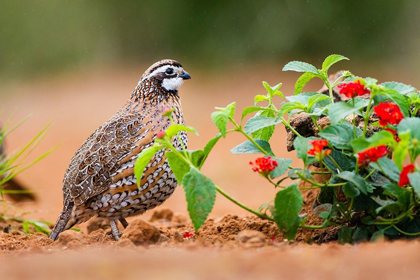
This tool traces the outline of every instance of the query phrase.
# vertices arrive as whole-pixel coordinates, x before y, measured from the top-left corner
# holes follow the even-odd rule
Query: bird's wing
[[[81,146],[72,159],[65,175],[63,186],[64,204],[67,201],[74,201],[75,205],[80,205],[90,198],[107,190],[113,182],[113,177],[122,166],[135,157],[145,148],[153,144],[156,130],[161,126],[160,120],[146,117],[139,113],[132,113],[129,115],[117,115],[96,130]]]

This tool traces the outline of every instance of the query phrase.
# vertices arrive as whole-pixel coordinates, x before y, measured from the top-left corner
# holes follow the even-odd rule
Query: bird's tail
[[[57,240],[60,233],[66,229],[68,228],[67,225],[70,219],[74,203],[72,202],[69,203],[64,207],[54,227],[49,236],[50,239]]]

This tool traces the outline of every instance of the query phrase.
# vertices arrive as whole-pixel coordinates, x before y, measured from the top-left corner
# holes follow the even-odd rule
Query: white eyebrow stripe
[[[141,81],[148,79],[158,73],[164,72],[169,68],[173,68],[175,73],[183,69],[180,67],[175,66],[171,65],[165,65],[158,68],[148,75],[144,77],[143,77]]]

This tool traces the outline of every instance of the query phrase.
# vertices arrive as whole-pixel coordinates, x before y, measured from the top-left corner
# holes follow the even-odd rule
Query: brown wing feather
[[[107,190],[113,182],[111,175],[117,171],[125,161],[141,152],[153,139],[149,139],[151,135],[155,135],[154,131],[160,126],[161,118],[153,119],[147,118],[147,114],[133,113],[125,115],[118,114],[96,130],[81,146],[72,159],[63,182],[63,187],[64,201],[74,201],[76,205],[80,205],[90,198]]]

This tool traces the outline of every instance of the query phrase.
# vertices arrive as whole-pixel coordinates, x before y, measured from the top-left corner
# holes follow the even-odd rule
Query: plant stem
[[[366,135],[367,128],[370,117],[370,112],[373,96],[373,94],[371,94],[371,96],[369,100],[368,106],[367,107],[366,112],[364,116],[364,124],[362,137],[365,137]]]
[[[318,133],[321,132],[322,129],[320,127],[317,122],[317,118],[313,116],[311,116],[311,118],[314,124],[318,130]]]
[[[317,229],[322,229],[327,227],[323,225],[308,225],[305,224],[298,226],[302,228]]]
[[[221,187],[216,186],[216,190],[225,197],[229,200],[245,210],[252,213],[262,219],[265,219],[273,221],[275,220],[271,217],[264,214],[258,212],[254,210],[239,202],[233,198],[220,188]]]
[[[235,130],[240,132],[241,133],[258,149],[259,149],[263,154],[268,155],[270,154],[262,148],[258,143],[244,131],[243,131],[242,127],[237,124],[233,118],[229,117],[229,119],[235,127]]]
[[[300,133],[295,130],[284,118],[285,117],[281,117],[282,123],[293,132],[296,136],[301,137]]]
[[[409,233],[402,230],[397,227],[396,225],[392,224],[391,226],[395,228],[396,230],[405,235],[410,236],[416,236],[420,235],[420,232],[414,233]]]
[[[326,82],[327,83],[325,83],[328,88],[329,92],[329,94],[332,104],[334,104],[334,99],[332,87],[328,80],[328,77]]]

